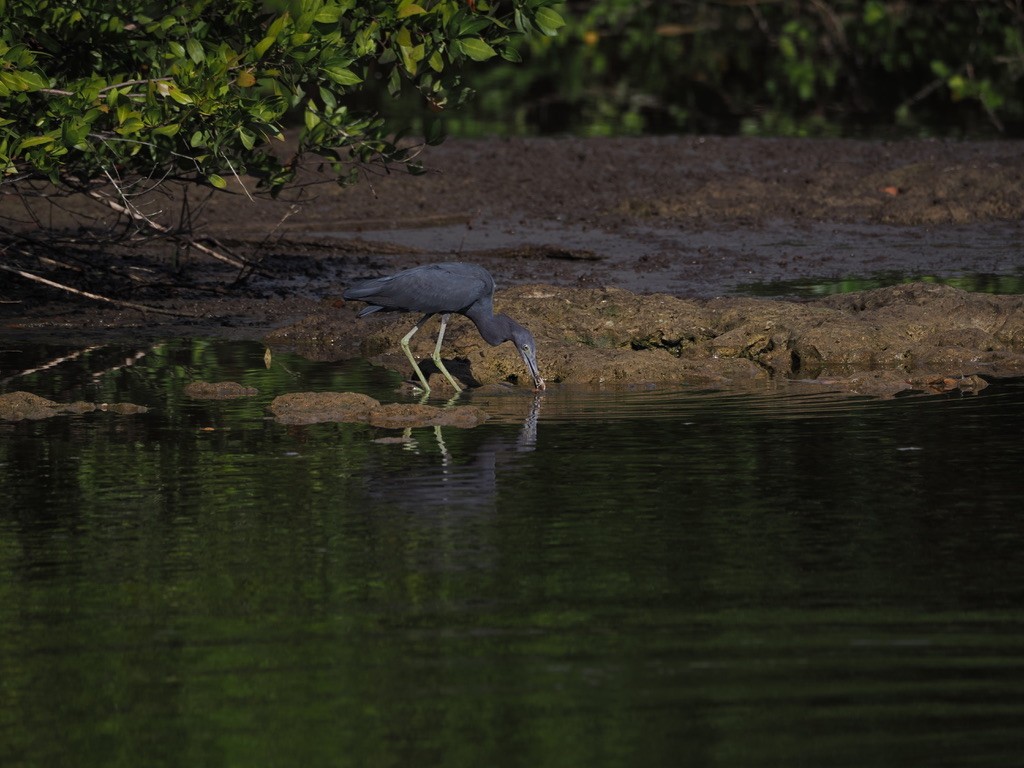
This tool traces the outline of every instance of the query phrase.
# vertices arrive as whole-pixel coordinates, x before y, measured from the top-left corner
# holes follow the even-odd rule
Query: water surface
[[[401,434],[357,425],[279,426],[264,411],[275,394],[310,389],[353,389],[393,401],[397,376],[358,361],[324,364],[278,353],[268,371],[260,344],[172,340],[152,348],[98,347],[32,375],[15,373],[76,350],[4,348],[0,363],[4,391],[24,389],[62,400],[131,401],[151,406],[150,413],[130,418],[101,413],[0,426],[0,765],[511,765],[1009,765],[1024,749],[1024,480],[1024,381],[1003,381],[975,396],[908,397],[890,401],[806,393],[783,384],[744,394],[685,389],[630,391],[552,388],[539,401],[521,391],[465,398],[495,415],[477,430],[413,430],[411,443],[380,441]],[[261,389],[257,398],[226,402],[188,401],[181,389],[192,378],[241,381]]]

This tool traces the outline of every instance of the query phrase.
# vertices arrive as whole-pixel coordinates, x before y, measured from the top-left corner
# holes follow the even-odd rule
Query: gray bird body
[[[506,315],[493,313],[494,280],[486,269],[473,264],[453,262],[414,267],[389,276],[359,282],[348,288],[343,295],[346,300],[365,301],[369,305],[358,312],[359,317],[382,311],[414,311],[423,313],[423,317],[402,341],[402,346],[426,391],[430,389],[408,346],[408,341],[428,318],[435,314],[442,314],[441,326],[433,358],[439,369],[458,391],[462,389],[440,361],[440,348],[450,314],[461,314],[473,321],[484,340],[493,345],[513,340],[538,389],[545,386],[536,364],[534,339],[527,329]]]
[[[420,266],[408,269],[389,276],[362,281],[348,288],[344,293],[344,299],[366,301],[369,305],[358,313],[359,318],[377,311],[417,311],[430,314],[449,313],[466,314],[475,304],[490,311],[494,289],[494,281],[488,270],[473,264],[456,262]]]

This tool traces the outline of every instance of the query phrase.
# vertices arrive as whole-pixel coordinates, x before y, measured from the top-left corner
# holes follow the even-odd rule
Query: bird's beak
[[[534,354],[531,349],[529,352],[525,351],[521,351],[521,355],[534,381],[536,389],[543,390],[547,387],[540,373]]]

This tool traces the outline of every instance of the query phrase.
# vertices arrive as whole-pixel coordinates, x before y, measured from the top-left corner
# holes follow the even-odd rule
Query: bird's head
[[[546,385],[540,374],[536,358],[536,344],[533,336],[528,329],[517,324],[513,324],[510,340],[515,344],[516,348],[527,367],[534,381],[535,387],[540,390],[545,389]]]

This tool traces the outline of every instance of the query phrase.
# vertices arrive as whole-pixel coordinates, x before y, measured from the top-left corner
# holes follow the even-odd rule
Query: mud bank
[[[339,296],[351,281],[441,259],[473,261],[490,268],[500,287],[498,307],[526,323],[538,338],[544,375],[551,383],[637,386],[682,381],[730,386],[782,377],[814,381],[817,385],[884,394],[911,389],[978,388],[985,377],[1021,374],[1021,297],[969,293],[924,282],[801,302],[784,286],[880,276],[879,285],[924,277],[931,281],[985,276],[1024,286],[1024,145],[1020,142],[878,142],[667,137],[640,139],[537,139],[450,141],[425,153],[426,176],[384,175],[346,189],[330,184],[303,187],[301,204],[216,194],[202,212],[198,228],[205,241],[231,253],[259,258],[257,268],[240,280],[238,270],[160,240],[128,253],[119,245],[90,253],[89,264],[109,271],[77,270],[48,260],[18,266],[86,289],[186,315],[173,317],[99,305],[0,273],[0,338],[80,340],[190,336],[266,339],[327,359],[364,355],[407,374],[396,340],[415,317],[358,322]],[[444,354],[454,374],[467,383],[515,382],[525,374],[512,349],[484,346],[467,320],[458,320]],[[18,219],[9,205],[12,233],[43,219],[72,229],[82,222],[65,211]],[[429,325],[417,340],[419,356],[427,358]],[[313,166],[303,180],[318,181]]]
[[[1024,375],[1024,297],[979,295],[940,285],[917,283],[837,296],[808,303],[759,299],[688,300],[664,295],[645,296],[614,288],[574,289],[552,286],[521,286],[499,293],[495,306],[526,323],[536,335],[542,372],[549,383],[625,386],[689,383],[727,387],[780,378],[796,379],[826,388],[884,396],[906,391],[976,390],[985,387],[984,377]],[[269,334],[267,343],[288,345],[311,357],[326,360],[363,356],[408,375],[408,363],[398,349],[398,340],[408,330],[410,319],[356,320],[356,304],[317,314]],[[454,375],[470,386],[510,381],[529,386],[529,379],[511,345],[491,347],[482,341],[469,321],[461,317],[448,328],[444,359]],[[436,321],[431,321],[414,340],[413,348],[427,371]],[[429,380],[440,394],[451,389],[439,374]]]

